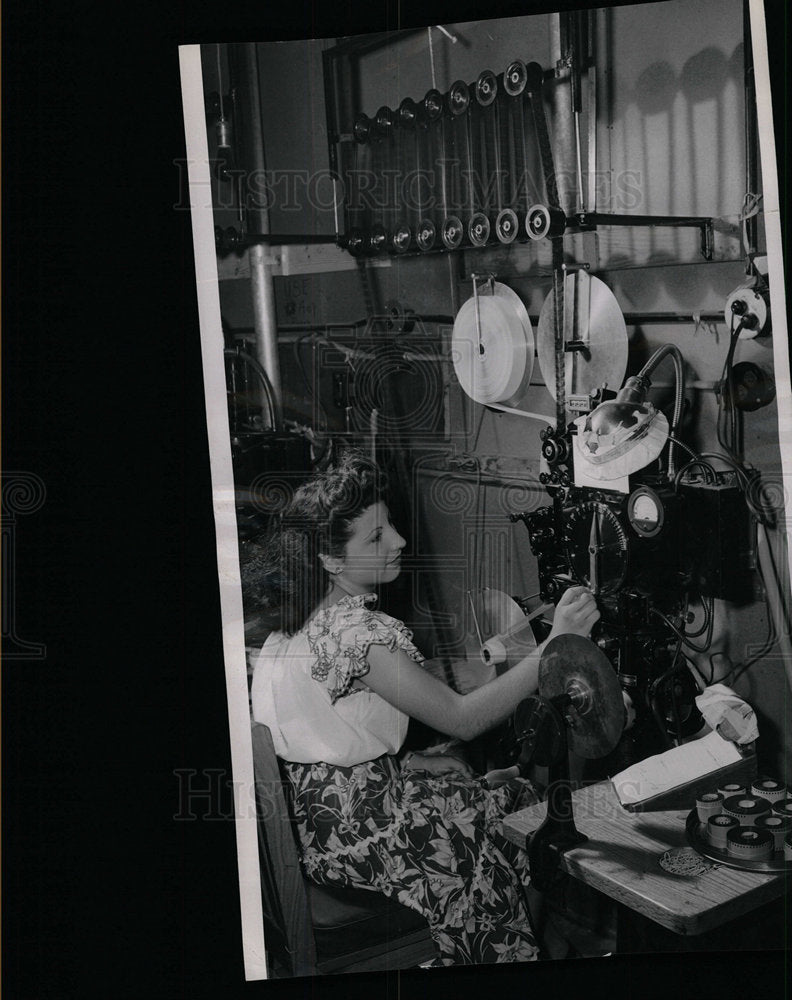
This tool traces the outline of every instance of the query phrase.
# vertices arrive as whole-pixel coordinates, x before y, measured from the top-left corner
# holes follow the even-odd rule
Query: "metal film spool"
[[[546,237],[551,238],[563,235],[566,227],[566,217],[563,211],[556,207],[551,207],[539,204],[531,206],[527,211],[525,217],[525,228],[527,236],[531,239],[538,240]]]
[[[500,291],[497,282],[494,295],[479,295],[465,302],[455,320],[452,338],[452,353],[456,375],[462,388],[470,398],[484,405],[502,403],[511,406],[519,402],[529,387],[533,364],[533,334],[528,316],[518,297],[513,293],[509,296]],[[522,308],[523,316],[519,314],[518,305]]]
[[[368,141],[370,136],[372,124],[367,115],[361,113],[355,119],[352,130],[355,141],[359,143],[364,143]]]
[[[488,242],[490,235],[490,224],[489,220],[485,214],[477,211],[468,222],[468,237],[472,245],[476,247],[484,246]]]
[[[461,245],[464,234],[464,228],[460,219],[456,216],[452,215],[444,219],[441,228],[441,238],[444,246],[450,249],[456,249]]]
[[[387,137],[392,133],[395,120],[394,112],[387,106],[382,106],[376,113],[374,121],[378,133],[383,138]]]
[[[516,213],[511,208],[504,208],[499,213],[496,219],[495,228],[496,236],[501,243],[507,244],[513,242],[518,233],[519,227],[518,219]]]
[[[365,249],[365,236],[362,230],[356,227],[352,227],[346,237],[346,248],[353,256],[357,256],[363,253]]]
[[[772,808],[772,812],[777,815],[792,817],[792,799],[787,798],[773,804]]]
[[[774,844],[773,836],[769,832],[750,827],[740,827],[729,830],[726,837],[728,854],[738,858],[746,858],[754,860],[765,860],[772,856]]]
[[[774,779],[766,778],[762,778],[752,783],[751,788],[751,794],[764,798],[773,803],[784,800],[787,795],[787,787],[781,782]]]
[[[379,224],[375,224],[370,230],[368,234],[368,250],[373,253],[380,253],[386,248],[388,241],[388,235],[384,227]]]
[[[762,816],[757,818],[755,825],[757,829],[764,829],[771,833],[774,839],[774,850],[782,853],[785,838],[792,828],[792,818],[783,817],[773,814]]]
[[[429,122],[435,121],[441,117],[443,112],[443,96],[437,89],[431,88],[426,94],[423,101],[423,110]]]
[[[725,851],[727,844],[727,835],[729,830],[739,828],[738,821],[732,816],[727,816],[723,814],[710,817],[707,822],[707,838],[712,846]]]
[[[498,87],[497,79],[492,71],[488,70],[483,70],[478,78],[475,87],[475,94],[477,102],[484,107],[490,106],[496,99]]]
[[[418,107],[412,99],[408,98],[404,98],[399,105],[398,114],[399,125],[403,128],[414,128],[415,126],[418,114]]]
[[[424,218],[420,221],[416,238],[417,244],[420,250],[425,252],[430,250],[434,247],[436,240],[436,230],[433,222],[429,219]]]
[[[706,824],[710,817],[721,813],[723,800],[721,795],[715,792],[701,794],[696,800],[696,808],[699,820],[702,824]]]
[[[451,85],[448,96],[448,104],[451,115],[455,117],[460,115],[467,111],[470,103],[470,94],[468,86],[464,81],[459,80]]]
[[[566,275],[563,284],[562,318],[565,342],[575,341],[583,344],[584,350],[566,351],[564,357],[565,396],[584,395],[596,391],[605,381],[613,389],[621,387],[627,369],[628,341],[625,321],[615,296],[604,282],[584,271],[578,271]],[[549,392],[556,400],[555,304],[553,291],[544,300],[537,326],[537,351],[540,368]]]
[[[733,796],[747,794],[747,790],[746,787],[737,783],[727,783],[718,787],[717,791],[726,799]]]
[[[605,655],[591,640],[575,634],[562,634],[550,639],[545,645],[540,661],[538,677],[540,696],[549,701],[561,702],[559,709],[564,718],[569,748],[584,759],[596,759],[607,755],[615,748],[623,731],[625,710],[622,690],[616,675]]]
[[[528,73],[525,63],[521,59],[516,59],[510,63],[505,72],[503,81],[504,89],[508,95],[514,97],[519,95],[526,89]]]
[[[395,230],[391,239],[392,247],[396,253],[405,253],[411,248],[412,242],[412,231],[408,225],[404,224],[398,226]]]
[[[758,817],[764,815],[769,815],[771,811],[771,803],[764,799],[749,795],[737,795],[725,799],[723,803],[723,814],[729,816],[733,816],[742,825],[753,825]]]

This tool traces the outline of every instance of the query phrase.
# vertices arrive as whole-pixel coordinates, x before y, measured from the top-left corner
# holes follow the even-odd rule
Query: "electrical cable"
[[[709,598],[709,605],[707,602],[708,598],[702,597],[701,602],[704,613],[704,619],[701,626],[697,631],[684,633],[687,638],[696,638],[708,630],[711,619],[714,613],[714,598]]]
[[[671,434],[669,432],[668,440],[688,453],[692,458],[697,459],[699,457],[695,451],[683,442]]]
[[[735,460],[740,460],[734,450],[737,445],[737,425],[738,421],[733,380],[733,360],[739,336],[744,327],[744,319],[740,319],[735,326],[733,313],[731,322],[730,341],[721,377],[720,391],[718,395],[718,416],[716,422],[716,430],[719,443]],[[731,438],[730,442],[724,441],[721,425],[723,414],[721,405],[726,402],[728,420]]]
[[[311,398],[316,404],[323,425],[319,431],[326,435],[328,431],[329,425],[328,416],[320,396],[315,390],[308,378],[300,352],[300,346],[304,340],[312,338],[314,334],[307,334],[294,341],[293,346],[293,354],[304,384]]]
[[[661,684],[671,676],[676,670],[683,640],[679,638],[673,655],[670,667],[650,684],[647,693],[650,708],[663,738],[668,746],[671,742],[666,727],[666,720],[660,711],[658,701],[658,690]],[[672,711],[677,729],[677,738],[681,743],[681,735],[677,712],[672,691]]]
[[[697,466],[702,468],[707,471],[711,478],[709,482],[713,484],[717,482],[717,474],[714,468],[700,456],[698,456],[678,470],[675,476],[673,486],[675,492],[678,488],[682,477],[690,468]]]
[[[275,430],[279,430],[272,386],[268,376],[265,370],[258,360],[237,346],[224,348],[224,356],[240,360],[250,367],[259,377],[265,392],[271,427]]]
[[[747,660],[742,663],[736,664],[722,679],[722,683],[728,679],[732,685],[749,669],[757,662],[769,653],[775,644],[778,637],[774,618],[768,607],[767,613],[768,625],[768,632],[762,647]],[[762,582],[766,589],[764,573],[759,563],[757,567]]]
[[[699,646],[689,641],[689,637],[683,632],[678,629],[665,614],[654,608],[649,608],[650,613],[661,619],[680,641],[693,651],[699,653],[703,653],[707,651],[711,643],[714,620],[714,615],[710,616],[706,638],[703,646]]]

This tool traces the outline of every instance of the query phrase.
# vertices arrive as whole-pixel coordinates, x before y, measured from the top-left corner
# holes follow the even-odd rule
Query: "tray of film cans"
[[[687,817],[686,830],[688,842],[703,856],[729,867],[770,873],[792,871],[792,799],[786,786],[773,778],[760,778],[746,786],[738,784],[726,784],[699,795],[696,800],[696,806]]]

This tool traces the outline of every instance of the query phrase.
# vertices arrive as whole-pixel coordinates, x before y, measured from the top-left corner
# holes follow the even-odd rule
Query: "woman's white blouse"
[[[412,633],[399,621],[373,609],[377,595],[369,594],[346,598],[316,614],[301,630],[289,638],[277,632],[270,635],[255,660],[251,694],[253,719],[270,727],[276,754],[284,760],[303,763],[325,762],[346,767],[399,751],[406,735],[409,717],[369,689],[352,686],[355,680],[368,672],[367,652],[372,644],[382,644],[392,651],[400,648],[418,663],[424,658],[412,643]]]

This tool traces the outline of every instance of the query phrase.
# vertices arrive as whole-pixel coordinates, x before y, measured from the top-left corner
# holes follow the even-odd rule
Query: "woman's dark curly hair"
[[[262,543],[252,546],[243,558],[242,583],[246,609],[259,614],[266,625],[290,635],[299,630],[329,589],[330,578],[318,555],[341,556],[352,533],[353,522],[367,509],[382,499],[387,483],[376,464],[359,451],[349,450],[342,455],[336,465],[324,472],[315,474],[295,491],[279,518],[271,525]]]

